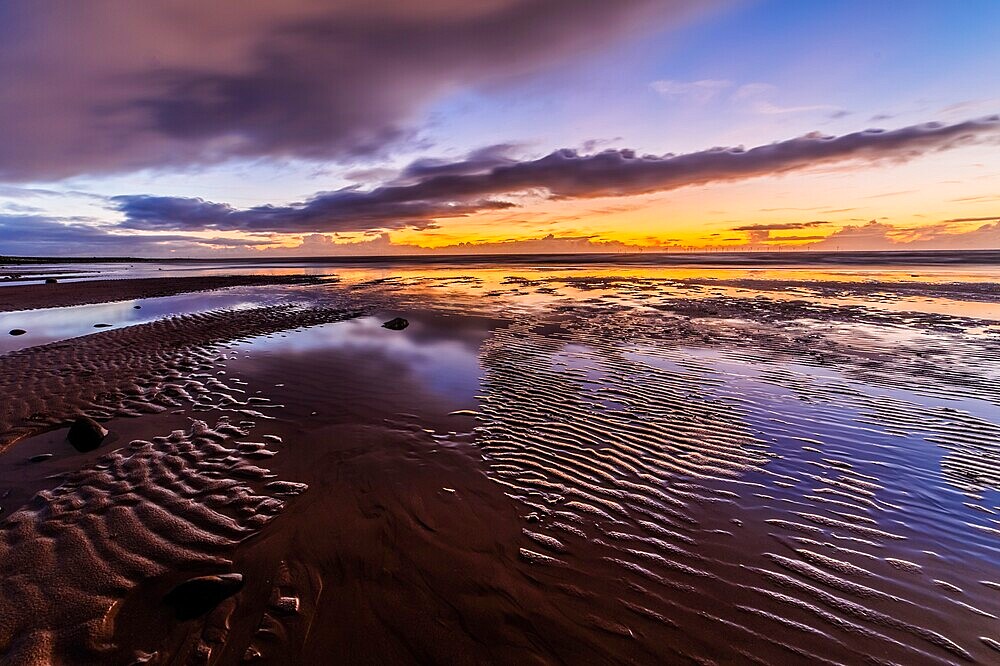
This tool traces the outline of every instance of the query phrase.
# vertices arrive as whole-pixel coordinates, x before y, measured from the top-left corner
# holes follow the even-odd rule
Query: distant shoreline
[[[530,265],[545,264],[568,265],[588,265],[601,264],[654,266],[691,265],[766,266],[831,265],[1000,265],[1000,249],[978,250],[918,250],[850,251],[825,252],[811,251],[764,252],[679,252],[516,254],[387,255],[280,257],[171,258],[140,257],[32,257],[0,256],[0,266],[95,263],[125,263],[268,264],[405,265],[458,264]]]

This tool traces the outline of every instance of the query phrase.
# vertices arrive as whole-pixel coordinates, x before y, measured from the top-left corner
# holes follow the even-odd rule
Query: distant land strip
[[[0,312],[70,306],[168,296],[185,293],[243,286],[285,285],[294,284],[316,284],[323,281],[318,277],[302,275],[282,276],[252,275],[219,275],[215,276],[198,276],[100,280],[44,284],[13,285],[0,288]]]
[[[596,265],[604,264],[663,266],[680,265],[754,266],[863,265],[900,266],[917,265],[1000,265],[1000,249],[952,250],[922,250],[836,251],[796,250],[768,251],[707,251],[678,249],[669,252],[660,251],[597,253],[496,253],[381,255],[281,256],[209,258],[101,257],[48,257],[0,256],[0,270],[30,265],[63,264],[87,265],[97,263],[140,263],[228,265],[244,267],[289,264],[366,265],[372,264],[393,266],[414,265]]]

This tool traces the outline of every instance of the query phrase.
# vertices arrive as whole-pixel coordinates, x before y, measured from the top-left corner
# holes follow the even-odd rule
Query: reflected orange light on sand
[[[605,293],[640,306],[650,290],[662,295],[692,299],[724,297],[750,298],[756,295],[779,301],[806,301],[831,305],[867,307],[876,301],[879,308],[900,313],[926,313],[1000,321],[1000,307],[998,303],[901,293],[889,297],[868,283],[880,283],[888,289],[894,284],[907,283],[911,286],[995,281],[995,272],[989,267],[977,268],[921,267],[918,274],[911,268],[892,269],[881,266],[821,269],[791,267],[749,269],[705,266],[689,267],[648,267],[593,265],[569,269],[557,266],[421,266],[394,265],[390,267],[338,267],[319,271],[335,274],[342,283],[363,283],[390,278],[395,285],[413,293],[424,293],[438,299],[444,291],[455,305],[481,302],[484,296],[495,298],[515,297],[518,304],[549,309],[559,303],[584,301]],[[268,267],[265,272],[285,273],[285,269]],[[830,292],[831,282],[840,285]]]

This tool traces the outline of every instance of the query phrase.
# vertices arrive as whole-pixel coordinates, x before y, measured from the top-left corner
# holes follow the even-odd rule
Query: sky
[[[373,0],[198,1],[192,0],[13,0],[0,5],[0,255],[38,256],[250,257],[500,252],[611,252],[792,249],[843,250],[1000,248],[1000,2],[701,0],[424,0],[418,4]]]

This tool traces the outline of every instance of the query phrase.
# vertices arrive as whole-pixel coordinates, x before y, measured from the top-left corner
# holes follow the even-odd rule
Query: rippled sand
[[[189,298],[155,291],[157,318],[67,339],[34,330],[47,342],[0,354],[0,654],[4,663],[772,663],[996,663],[1000,658],[1000,296],[995,280],[915,267],[889,275],[838,269],[818,275],[649,269],[464,267],[334,270],[340,281],[244,289],[233,307],[201,309]],[[194,618],[182,619],[164,599],[176,585],[197,575],[241,573],[243,588]],[[66,426],[80,412],[102,420],[112,433],[99,450],[80,454],[65,442]],[[93,311],[67,306],[31,321],[58,328]],[[410,320],[403,332],[379,326],[396,315]],[[14,329],[19,313],[0,315]]]

